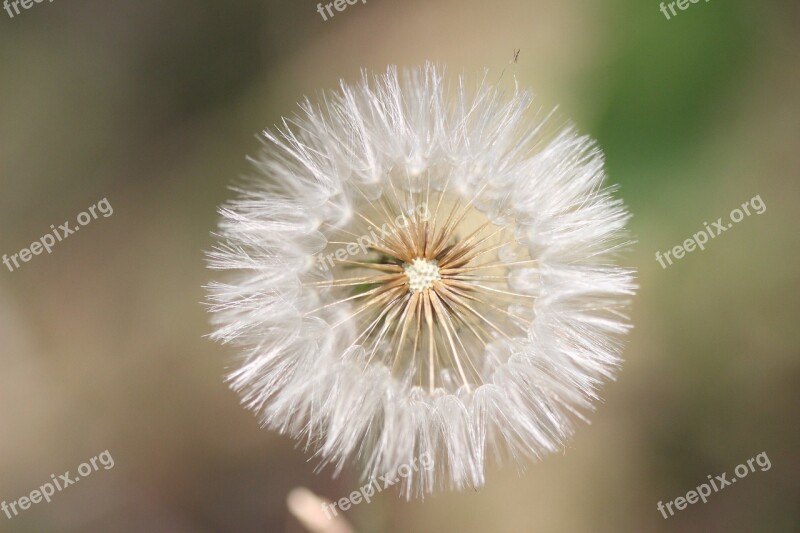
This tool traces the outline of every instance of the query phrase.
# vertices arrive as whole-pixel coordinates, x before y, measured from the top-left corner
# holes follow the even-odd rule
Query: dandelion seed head
[[[256,163],[261,175],[239,189],[239,196],[221,209],[220,242],[208,255],[210,268],[233,272],[224,280],[207,286],[217,340],[238,346],[242,361],[229,375],[230,384],[266,426],[299,439],[324,465],[332,464],[336,473],[352,458],[364,464],[364,478],[375,479],[426,454],[435,460],[432,470],[414,470],[400,481],[404,496],[423,495],[441,487],[482,487],[487,460],[508,457],[521,462],[557,452],[598,397],[598,385],[614,376],[628,325],[624,310],[635,289],[632,270],[616,265],[618,254],[630,244],[625,227],[629,214],[605,183],[602,154],[591,139],[577,134],[571,126],[556,127],[551,117],[533,117],[530,94],[518,90],[508,96],[484,81],[471,91],[462,77],[451,88],[442,70],[428,65],[400,73],[395,69],[321,96],[319,103],[302,102],[302,113],[263,135],[267,147]]]

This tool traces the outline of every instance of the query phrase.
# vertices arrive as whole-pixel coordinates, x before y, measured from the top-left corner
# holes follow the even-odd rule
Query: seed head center
[[[441,280],[438,263],[436,261],[420,258],[414,258],[411,263],[404,264],[404,272],[408,280],[409,290],[413,293],[433,288],[433,282]]]

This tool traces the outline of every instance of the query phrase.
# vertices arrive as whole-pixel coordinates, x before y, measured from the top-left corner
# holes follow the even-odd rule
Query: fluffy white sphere
[[[267,146],[256,164],[263,177],[250,180],[221,211],[220,242],[208,255],[211,268],[234,271],[223,281],[207,286],[218,340],[240,346],[242,363],[229,375],[231,385],[270,428],[303,440],[321,461],[340,470],[350,457],[362,462],[367,480],[393,473],[424,455],[433,458],[433,468],[405,468],[401,486],[406,497],[428,493],[441,486],[482,487],[488,455],[524,460],[557,451],[573,430],[573,419],[590,409],[600,383],[612,377],[620,361],[621,337],[629,327],[623,312],[635,288],[632,270],[615,265],[615,255],[629,243],[625,233],[628,211],[604,184],[603,156],[591,139],[530,115],[530,94],[517,90],[508,96],[484,81],[471,92],[462,77],[451,88],[441,70],[428,65],[398,74],[397,69],[324,95],[316,105],[304,100],[301,114],[264,133]]]

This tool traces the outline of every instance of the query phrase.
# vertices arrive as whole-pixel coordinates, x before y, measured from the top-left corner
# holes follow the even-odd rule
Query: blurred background
[[[299,98],[359,77],[359,70],[436,61],[455,73],[503,75],[536,92],[544,110],[556,106],[605,149],[609,176],[634,214],[632,229],[639,241],[628,262],[638,268],[641,287],[632,311],[633,330],[618,381],[606,385],[591,425],[581,425],[565,451],[519,473],[512,467],[490,469],[484,490],[443,494],[408,504],[391,491],[345,513],[358,532],[487,532],[800,531],[800,326],[800,239],[797,228],[800,199],[800,5],[793,0],[699,2],[667,21],[655,0],[436,0],[367,0],[323,21],[313,1],[201,0],[58,0],[36,4],[12,18],[0,10],[0,254],[12,254],[105,197],[115,210],[11,273],[0,265],[0,500],[12,501],[107,449],[116,462],[10,520],[0,513],[2,532],[306,532],[286,508],[287,493],[301,485],[330,500],[345,497],[362,484],[352,467],[333,480],[288,439],[262,429],[222,381],[233,352],[204,338],[210,331],[201,286],[214,277],[202,260],[217,221],[216,207],[231,195],[226,186],[251,170],[244,157],[258,152],[257,133],[295,111]],[[664,270],[654,261],[655,252],[668,250],[758,194],[768,208]],[[765,451],[773,465],[665,520],[655,507]]]

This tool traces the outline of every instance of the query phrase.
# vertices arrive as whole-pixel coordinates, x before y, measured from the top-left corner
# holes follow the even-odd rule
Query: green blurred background
[[[0,514],[0,532],[299,532],[306,531],[287,510],[286,494],[298,485],[335,500],[362,485],[353,467],[336,479],[313,473],[314,463],[288,439],[262,429],[221,381],[233,352],[210,342],[201,286],[213,277],[202,260],[231,181],[251,171],[244,156],[258,151],[257,132],[295,111],[297,99],[357,78],[362,67],[383,71],[387,64],[415,65],[431,59],[455,73],[477,74],[484,68],[535,91],[544,110],[554,106],[599,140],[607,156],[609,175],[634,214],[632,229],[640,241],[628,261],[638,268],[641,287],[632,311],[634,326],[619,379],[606,386],[591,425],[581,425],[565,451],[519,473],[511,466],[489,470],[487,487],[476,493],[444,493],[408,505],[391,491],[346,513],[358,532],[485,532],[800,531],[800,326],[800,240],[797,227],[800,202],[800,6],[797,1],[701,1],[667,21],[654,0],[367,1],[323,21],[313,1],[59,0],[37,4],[12,19],[0,10],[0,253],[12,254],[106,196],[115,210],[14,272],[0,270],[0,500],[14,500],[108,448],[116,467],[102,470],[11,520]],[[757,194],[768,208],[664,271],[653,258]],[[764,451],[773,465],[665,520],[655,507]]]

